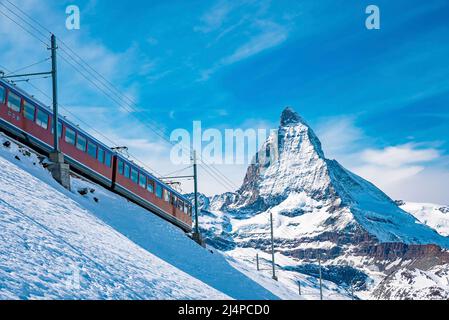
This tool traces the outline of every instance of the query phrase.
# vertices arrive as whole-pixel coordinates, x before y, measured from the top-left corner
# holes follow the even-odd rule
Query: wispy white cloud
[[[393,195],[401,195],[409,200],[409,195],[401,192],[406,181],[415,181],[415,188],[419,188],[419,182],[413,179],[419,174],[425,174],[428,169],[431,168],[430,163],[440,157],[440,151],[433,148],[429,148],[423,149],[415,144],[409,143],[403,145],[391,146],[381,149],[366,149],[359,154],[360,160],[363,163],[354,167],[353,170],[358,174],[369,180],[374,182],[385,191]]]
[[[232,64],[257,54],[265,50],[276,46],[280,44],[286,40],[288,35],[287,28],[280,25],[271,21],[258,21],[257,24],[261,31],[260,33],[254,36],[241,46],[237,48],[233,54],[229,56],[222,59],[221,64],[226,65]]]
[[[383,149],[368,149],[362,152],[361,158],[365,163],[392,168],[396,168],[414,164],[425,163],[436,159],[440,156],[440,152],[437,150],[432,148],[424,149],[418,149],[416,145],[409,143],[404,145],[394,146],[390,146]]]
[[[58,64],[59,70],[60,93],[61,101],[68,104],[79,103],[80,99],[98,94],[98,89],[87,83],[86,79],[73,69],[69,63],[81,62],[76,55],[80,57],[101,74],[110,81],[117,84],[127,91],[127,85],[132,86],[132,81],[129,81],[124,85],[129,76],[135,73],[141,59],[138,60],[139,48],[134,45],[122,52],[113,51],[90,33],[89,25],[82,23],[80,31],[68,31],[64,25],[65,13],[50,3],[34,0],[18,0],[15,4],[57,35],[60,47]],[[0,47],[0,62],[10,69],[15,69],[34,63],[42,57],[49,57],[49,52],[45,46],[3,15],[0,15],[1,42]],[[1,5],[0,9],[29,29],[33,33],[48,43],[50,35],[42,29],[42,35],[24,23],[25,17],[19,18]],[[47,66],[40,65],[26,71],[41,71],[50,68],[49,62]],[[97,1],[89,1],[83,9],[90,10],[95,7]],[[44,81],[38,83],[39,87],[44,88],[47,92],[49,85]],[[87,74],[88,67],[77,66],[78,70],[82,71]],[[39,92],[29,88],[39,98],[45,100]],[[17,9],[5,2],[12,11],[18,13]],[[67,49],[65,44],[72,49],[74,53]]]
[[[317,133],[322,142],[324,151],[328,158],[334,158],[352,171],[373,183],[393,198],[411,201],[424,201],[446,204],[449,198],[449,171],[444,164],[443,153],[438,147],[440,143],[409,143],[378,148],[372,147],[376,143],[374,138],[367,136],[355,123],[356,117],[349,116],[327,119],[318,124]]]
[[[220,61],[208,69],[201,71],[201,75],[199,81],[204,81],[209,79],[212,74],[222,67],[228,66],[258,54],[264,51],[282,44],[288,37],[288,28],[272,21],[264,20],[260,20],[253,23],[257,31],[252,35],[242,44],[235,49],[233,53],[220,59]]]
[[[326,157],[333,159],[340,159],[347,156],[349,151],[354,152],[364,140],[366,144],[367,138],[363,131],[355,125],[355,116],[340,116],[338,117],[332,117],[321,120],[316,127],[316,133],[320,138]]]
[[[214,31],[221,27],[228,15],[233,9],[238,2],[224,1],[220,1],[206,12],[201,18],[201,24],[194,27],[194,31],[200,32],[207,33]]]

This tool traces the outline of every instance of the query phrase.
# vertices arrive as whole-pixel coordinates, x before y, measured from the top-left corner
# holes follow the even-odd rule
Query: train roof
[[[128,159],[120,153],[114,150],[110,147],[82,129],[76,124],[69,120],[64,117],[60,116],[59,120],[64,122],[90,139],[105,149],[107,149],[110,153],[115,155],[132,166],[143,172],[179,198],[184,199],[182,200],[191,203],[186,197],[156,177],[145,169],[129,159]],[[21,88],[10,82],[0,78],[0,83],[14,91],[33,104],[47,111],[51,115],[53,114],[52,109],[36,98],[27,93],[26,91]]]

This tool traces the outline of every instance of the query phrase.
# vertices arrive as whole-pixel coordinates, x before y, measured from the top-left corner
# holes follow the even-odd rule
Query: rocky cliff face
[[[248,169],[241,188],[235,192],[219,195],[204,201],[202,222],[211,244],[229,250],[256,248],[263,251],[269,249],[270,239],[265,233],[269,231],[268,216],[273,215],[277,251],[288,260],[288,267],[296,266],[303,271],[311,268],[302,268],[321,256],[331,268],[336,264],[346,264],[354,270],[353,274],[366,273],[365,281],[372,280],[371,287],[376,286],[376,277],[380,276],[370,271],[374,267],[380,274],[408,268],[399,261],[422,260],[425,265],[435,265],[447,263],[448,253],[444,248],[449,248],[449,238],[442,236],[399,207],[397,203],[372,184],[341,166],[337,161],[326,159],[319,140],[309,125],[291,108],[286,108],[282,114],[278,131],[270,136],[255,157]],[[331,273],[338,279],[338,268]]]

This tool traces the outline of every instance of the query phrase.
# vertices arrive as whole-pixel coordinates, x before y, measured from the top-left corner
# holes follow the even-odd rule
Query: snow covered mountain
[[[347,286],[356,282],[360,297],[373,297],[374,288],[378,287],[388,275],[409,268],[422,270],[441,265],[447,269],[449,239],[402,209],[391,199],[374,185],[344,168],[337,161],[326,159],[318,138],[308,124],[289,107],[283,111],[278,132],[269,137],[249,167],[242,186],[237,192],[223,194],[203,200],[202,225],[209,238],[210,243],[241,258],[249,248],[267,251],[270,241],[268,234],[268,217],[273,214],[276,245],[283,270],[317,275],[316,261],[320,255],[325,262],[325,276],[340,285]],[[402,294],[383,296],[378,289],[375,297],[394,298],[408,298],[407,292],[399,291]],[[442,295],[449,293],[449,282],[441,281],[434,285],[447,284],[441,288]],[[418,293],[410,291],[410,297],[421,297]]]
[[[398,203],[403,210],[415,216],[418,220],[432,228],[436,230],[440,234],[447,237],[449,236],[449,206],[440,205],[427,203],[416,203],[399,201]]]
[[[200,247],[185,235],[181,230],[121,197],[99,186],[78,178],[72,178],[72,191],[67,191],[54,181],[49,172],[40,165],[44,160],[25,147],[17,145],[10,139],[0,135],[0,299],[205,299],[300,299],[296,292],[271,280],[269,276],[257,274],[245,265],[217,251]]]

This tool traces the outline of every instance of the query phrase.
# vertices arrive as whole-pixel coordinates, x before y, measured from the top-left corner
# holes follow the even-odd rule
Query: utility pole
[[[52,75],[52,79],[53,113],[53,121],[54,143],[54,152],[58,154],[60,150],[59,146],[58,131],[58,94],[57,71],[57,56],[56,51],[57,49],[56,38],[53,33],[51,36],[51,53],[52,69],[51,73]]]
[[[354,279],[351,280],[350,288],[351,296],[351,300],[355,300],[354,289]]]
[[[256,261],[257,271],[260,271],[259,260],[259,254],[256,254]]]
[[[55,180],[56,180],[63,186],[67,189],[70,189],[70,169],[69,165],[64,162],[64,154],[60,152],[58,129],[58,121],[59,117],[58,106],[58,92],[57,69],[57,48],[56,37],[53,33],[51,36],[51,54],[52,68],[51,72],[52,80],[53,115],[52,119],[53,131],[53,151],[49,155],[50,160],[52,163],[48,168],[52,174]]]
[[[200,232],[199,228],[198,205],[198,185],[197,164],[197,157],[196,150],[194,150],[193,153],[193,161],[194,181],[194,197],[195,217],[195,226],[193,235],[193,239],[200,245],[204,245]]]
[[[8,79],[49,75],[52,77],[53,109],[52,125],[54,141],[53,151],[49,153],[49,158],[51,163],[48,167],[48,169],[51,173],[54,179],[67,189],[70,189],[70,166],[64,162],[64,155],[60,152],[58,136],[58,97],[57,74],[57,49],[56,38],[53,33],[51,36],[51,47],[47,49],[51,50],[52,70],[48,72],[40,72],[24,74],[13,74],[5,76],[6,75],[0,73],[2,79]]]
[[[274,244],[274,240],[273,221],[273,217],[271,209],[270,211],[270,215],[271,233],[271,244],[272,262],[272,271],[273,275],[272,278],[276,281],[278,281],[278,279],[276,275],[275,266],[275,261]]]
[[[323,300],[322,282],[322,276],[321,259],[321,253],[319,253],[319,258],[318,256],[319,262],[319,276],[320,292],[320,300]]]
[[[201,235],[199,226],[198,201],[198,179],[197,158],[197,154],[195,150],[192,150],[190,160],[192,161],[193,165],[180,171],[193,167],[193,175],[174,176],[166,177],[162,177],[159,179],[163,181],[167,180],[171,180],[186,179],[192,180],[193,178],[194,184],[194,212],[192,212],[192,220],[194,217],[194,223],[192,235],[191,235],[193,240],[205,248],[205,243]],[[166,184],[175,184],[180,182],[167,181]]]

